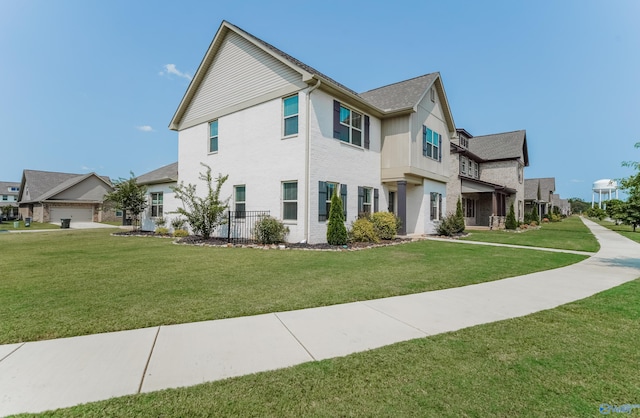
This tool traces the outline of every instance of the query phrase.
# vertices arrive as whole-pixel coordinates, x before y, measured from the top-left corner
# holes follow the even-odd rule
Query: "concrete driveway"
[[[107,228],[120,228],[117,226],[94,222],[74,221],[72,220],[70,224],[70,229],[86,229]],[[60,226],[60,222],[53,222],[51,223]]]

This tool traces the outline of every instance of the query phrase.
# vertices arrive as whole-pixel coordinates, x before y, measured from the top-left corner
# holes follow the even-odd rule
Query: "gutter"
[[[306,159],[305,164],[305,192],[304,239],[307,243],[309,240],[310,207],[309,207],[311,183],[310,182],[310,111],[310,94],[319,87],[321,83],[321,79],[318,79],[316,84],[308,88],[306,96],[306,104],[305,127],[306,132],[305,139],[305,154]]]

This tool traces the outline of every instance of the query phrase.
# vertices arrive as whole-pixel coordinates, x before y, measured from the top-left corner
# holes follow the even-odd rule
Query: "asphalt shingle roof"
[[[177,182],[178,178],[178,162],[176,162],[171,164],[164,166],[150,172],[141,175],[136,178],[137,183],[142,185],[173,182]]]
[[[96,173],[84,174],[78,174],[29,170],[23,171],[25,189],[27,186],[30,197],[27,201],[24,194],[27,190],[20,190],[21,202],[31,201],[36,202],[45,199],[58,193],[86,178]],[[98,176],[108,184],[111,184],[110,179],[105,176]]]
[[[480,157],[486,160],[513,159],[517,159],[522,158],[527,166],[528,164],[528,157],[525,153],[526,130],[517,131],[480,136],[475,136],[469,139],[469,150]]]
[[[538,200],[538,187],[540,191],[540,201],[551,202],[551,196],[553,191],[555,191],[555,177],[550,178],[540,178],[526,179],[524,184],[525,188],[525,200]]]
[[[393,111],[410,108],[416,105],[425,93],[428,88],[432,85],[440,74],[436,72],[414,78],[378,88],[359,94],[364,100],[385,111]]]

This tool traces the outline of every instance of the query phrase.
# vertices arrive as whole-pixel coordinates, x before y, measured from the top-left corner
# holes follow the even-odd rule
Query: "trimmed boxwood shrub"
[[[379,242],[379,238],[376,232],[375,228],[374,223],[367,218],[360,218],[353,222],[351,229],[349,232],[349,237],[352,242]]]
[[[394,238],[398,230],[398,222],[395,215],[393,213],[385,212],[375,212],[371,217],[371,222],[376,234],[379,239],[390,240]]]

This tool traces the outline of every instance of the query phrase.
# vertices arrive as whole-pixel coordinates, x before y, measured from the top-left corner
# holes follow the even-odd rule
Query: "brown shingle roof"
[[[469,150],[480,157],[486,160],[522,159],[525,165],[528,166],[528,154],[526,142],[526,130],[517,131],[480,136],[475,136],[469,139]]]
[[[361,93],[360,96],[367,101],[377,107],[385,111],[395,111],[414,107],[423,96],[428,88],[432,85],[439,75],[439,73],[435,72],[385,86]]]
[[[177,182],[178,178],[178,162],[177,162],[164,166],[150,172],[141,175],[136,178],[137,183],[141,185],[156,184],[173,182]]]

